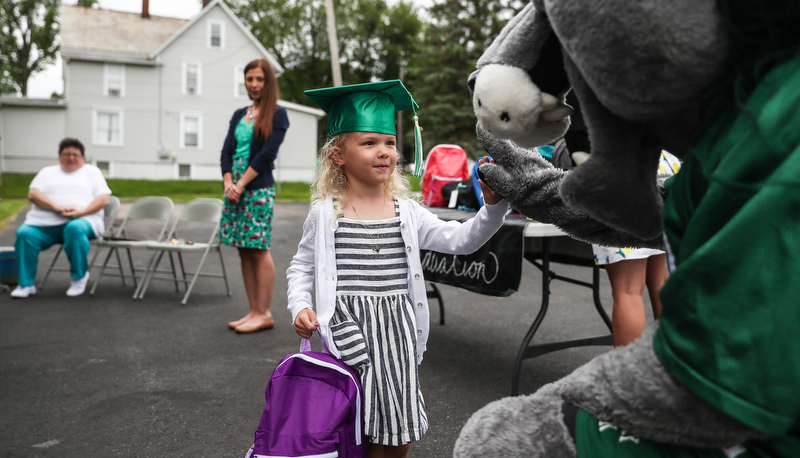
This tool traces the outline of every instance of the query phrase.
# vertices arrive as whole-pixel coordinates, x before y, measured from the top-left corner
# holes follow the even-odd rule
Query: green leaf
[[[58,51],[57,38],[59,28],[58,17],[60,0],[3,0],[0,6],[0,55],[2,62],[0,69],[0,93],[14,93],[19,91],[23,96],[27,95],[27,85],[30,77],[54,62]]]

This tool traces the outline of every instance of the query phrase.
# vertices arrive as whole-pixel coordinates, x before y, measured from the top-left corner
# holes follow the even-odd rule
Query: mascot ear
[[[488,132],[497,137],[509,140],[525,148],[532,148],[549,143],[563,135],[569,126],[569,119],[572,109],[552,94],[541,91],[539,87],[532,82],[528,74],[521,68],[505,65],[491,64],[482,68],[473,81],[473,109],[480,123]]]
[[[484,53],[477,63],[478,69],[469,77],[468,84],[473,93],[473,107],[479,122],[488,132],[497,137],[513,141],[522,147],[530,148],[546,144],[562,136],[569,126],[569,116],[573,110],[565,104],[565,98],[569,85],[564,72],[559,45],[545,16],[531,3],[509,22],[498,37]]]
[[[478,70],[470,76],[474,108],[480,124],[493,135],[528,148],[548,143],[563,135],[569,125],[565,96],[570,85],[582,104],[591,142],[591,158],[564,179],[560,189],[565,204],[606,224],[645,240],[657,238],[661,232],[661,199],[654,176],[662,147],[680,157],[701,129],[696,112],[700,94],[718,75],[727,45],[714,0],[675,0],[671,2],[612,0],[597,3],[578,0],[543,1],[534,0],[511,21],[478,61]]]

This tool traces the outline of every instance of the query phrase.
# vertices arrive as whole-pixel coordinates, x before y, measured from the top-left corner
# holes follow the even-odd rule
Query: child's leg
[[[661,254],[652,256],[648,258],[647,266],[646,283],[652,307],[654,319],[659,319],[661,310],[661,305],[658,294],[661,288],[668,278],[669,274],[666,265],[666,254]]]
[[[407,458],[409,449],[411,444],[406,444],[399,446],[391,446],[379,444],[369,444],[369,458]]]
[[[605,265],[611,285],[613,301],[612,316],[613,340],[615,346],[627,345],[639,337],[644,329],[646,322],[643,300],[647,265],[647,259],[631,259]]]

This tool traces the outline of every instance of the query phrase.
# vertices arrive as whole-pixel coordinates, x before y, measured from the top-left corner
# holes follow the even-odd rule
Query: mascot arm
[[[701,400],[670,376],[656,357],[653,347],[653,336],[658,323],[648,325],[642,337],[633,343],[599,356],[555,384],[562,398],[594,415],[599,420],[609,422],[632,436],[668,444],[696,447],[722,447],[765,438],[765,434],[742,424]]]
[[[572,209],[566,206],[559,192],[559,186],[564,177],[572,173],[554,167],[535,151],[522,148],[509,141],[498,138],[489,133],[479,124],[477,130],[478,139],[486,151],[495,159],[496,163],[485,163],[479,167],[480,176],[491,188],[511,203],[512,207],[529,217],[541,222],[554,224],[575,238],[590,243],[613,246],[662,248],[663,244],[661,236],[648,240],[644,240],[626,232],[615,229],[592,218],[586,213]],[[663,179],[658,181],[663,192]]]

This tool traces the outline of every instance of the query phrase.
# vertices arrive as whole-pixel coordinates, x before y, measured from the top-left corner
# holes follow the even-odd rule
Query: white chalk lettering
[[[461,279],[476,281],[481,280],[487,285],[491,284],[498,278],[499,272],[499,263],[497,257],[493,252],[489,252],[483,261],[473,261],[465,262],[457,255],[445,255],[436,252],[426,251],[422,259],[422,267],[425,272],[438,275],[452,276]]]

